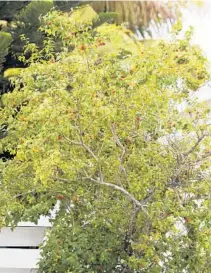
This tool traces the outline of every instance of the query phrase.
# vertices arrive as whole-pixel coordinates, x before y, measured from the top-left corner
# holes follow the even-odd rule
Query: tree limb
[[[99,161],[97,157],[91,149],[83,142],[82,138],[80,138],[80,142],[73,141],[68,138],[64,136],[64,139],[66,139],[68,143],[69,142],[71,144],[79,146],[82,146],[97,162]]]
[[[192,148],[190,148],[188,152],[184,153],[183,155],[186,157],[193,152],[205,137],[209,135],[207,134],[203,134],[200,138],[199,136],[197,141]]]
[[[122,152],[122,153],[120,157],[120,165],[118,173],[119,180],[120,184],[122,184],[121,181],[120,176],[123,171],[125,178],[128,184],[127,178],[127,174],[125,169],[123,165],[123,163],[125,159],[126,153],[126,149],[122,144],[120,141],[118,136],[117,136],[114,124],[111,124],[111,131],[114,138],[116,144],[121,148]]]
[[[93,183],[108,187],[118,191],[124,194],[129,201],[132,201],[135,206],[139,208],[148,216],[149,216],[148,213],[144,207],[143,203],[138,200],[130,193],[125,189],[122,187],[115,184],[110,183],[103,181],[99,178],[99,180],[91,177],[83,177],[80,179],[85,180],[87,180],[93,182]],[[72,182],[69,179],[57,177],[52,177],[55,181],[55,179],[62,182],[68,182],[66,183]]]

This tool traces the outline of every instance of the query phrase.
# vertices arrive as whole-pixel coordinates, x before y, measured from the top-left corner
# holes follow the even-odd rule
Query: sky
[[[192,7],[188,8],[189,9],[184,9],[183,14],[183,24],[184,28],[189,28],[187,27],[191,25],[194,27],[194,31],[193,42],[199,44],[210,61],[211,63],[211,41],[210,37],[211,23],[211,0],[209,1],[204,1],[204,3],[202,7],[198,7],[198,6],[192,4]]]
[[[210,73],[211,71],[211,0],[210,1],[206,0],[208,1],[204,1],[204,3],[202,7],[198,7],[194,5],[192,5],[189,9],[185,9],[183,12],[183,25],[184,29],[186,29],[190,26],[194,27],[193,43],[199,45],[202,49],[204,53],[207,57],[210,63]],[[204,101],[211,100],[211,83],[207,86],[203,87],[197,92],[197,96],[200,100]]]

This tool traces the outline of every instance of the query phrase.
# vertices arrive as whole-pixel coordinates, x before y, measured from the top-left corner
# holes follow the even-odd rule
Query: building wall
[[[38,225],[28,222],[22,223],[12,231],[11,228],[3,228],[0,233],[0,273],[33,273],[37,272],[37,263],[39,260],[39,256],[40,252],[38,248],[40,243],[42,243],[46,229],[51,226],[48,220],[49,219],[42,217],[38,223]]]

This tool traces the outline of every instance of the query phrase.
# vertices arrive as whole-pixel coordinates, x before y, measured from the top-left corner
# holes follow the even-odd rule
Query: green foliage
[[[100,25],[106,22],[114,23],[116,18],[117,18],[117,13],[115,12],[102,12],[98,14],[99,16],[99,17],[96,23],[98,25]]]
[[[21,220],[37,221],[41,215],[49,215],[52,208],[59,203],[59,208],[42,248],[39,272],[103,273],[149,273],[200,272],[209,273],[211,244],[210,209],[211,205],[210,170],[210,138],[211,134],[208,117],[210,108],[190,98],[189,94],[196,90],[208,80],[207,63],[199,48],[191,45],[189,32],[179,41],[175,35],[170,42],[161,41],[145,46],[129,36],[122,27],[106,24],[94,29],[90,24],[74,24],[69,15],[54,11],[42,18],[42,25],[40,29],[47,37],[42,47],[27,42],[24,50],[26,55],[30,52],[31,58],[21,57],[30,66],[20,72],[19,77],[11,79],[15,87],[14,92],[3,95],[3,107],[0,111],[1,124],[7,125],[7,136],[1,140],[2,148],[14,155],[14,159],[1,163],[0,206],[0,224],[14,226]],[[182,103],[187,103],[185,113],[181,114],[177,108]],[[60,53],[54,49],[59,40],[61,47]],[[201,200],[201,205],[197,205],[197,200]],[[183,233],[179,226],[182,222]]]
[[[26,28],[29,26],[38,27],[40,24],[39,16],[44,15],[48,12],[53,8],[53,1],[49,0],[44,0],[46,1],[33,1],[31,2],[16,15],[16,20],[17,20],[23,23]]]
[[[0,4],[0,19],[4,20],[9,21],[13,20],[14,17],[17,13],[19,11],[29,3],[25,1],[1,1]]]
[[[54,1],[54,5],[56,9],[66,12],[71,10],[74,7],[76,7],[84,3],[80,1],[63,1],[57,0],[59,1]]]
[[[11,44],[12,40],[11,34],[6,32],[1,31],[0,34],[0,71],[1,71],[3,63],[5,62],[5,58],[8,53],[10,44]]]
[[[4,75],[5,78],[9,78],[18,76],[22,70],[22,68],[11,68],[6,70],[5,70],[3,75]]]
[[[83,6],[87,4],[82,1],[56,1],[48,0],[44,1],[21,1],[17,2],[13,1],[0,1],[0,29],[12,35],[13,40],[6,52],[11,52],[7,59],[7,63],[4,64],[5,68],[18,67],[23,65],[16,60],[22,53],[22,49],[24,45],[19,35],[25,35],[29,38],[30,42],[35,43],[40,47],[44,38],[41,32],[38,32],[37,29],[40,25],[40,18],[53,8],[70,13],[72,7],[78,6],[78,11],[74,13],[71,20],[75,20],[76,23],[80,22],[85,24],[95,22],[95,27],[105,22],[122,24],[124,22],[129,22],[128,28],[129,26],[134,32],[137,26],[139,27],[144,38],[144,31],[151,33],[147,28],[152,20],[159,24],[159,23],[175,17],[173,11],[177,10],[177,4],[173,4],[172,6],[165,5],[158,3],[151,3],[151,1],[139,1],[136,3],[132,1],[131,3],[127,2],[122,2],[116,3],[112,1],[107,2],[103,1],[99,2],[93,1],[88,2],[94,7],[95,11],[89,6],[89,12],[83,12],[84,10]],[[0,79],[1,90],[2,88],[6,93],[5,80],[1,74]],[[60,51],[60,43],[57,43],[57,47],[56,51]]]
[[[83,25],[92,24],[92,22],[96,20],[98,17],[97,13],[93,10],[91,6],[87,5],[85,6],[83,6],[76,9],[72,13],[70,17],[70,21],[72,24],[73,25]]]
[[[50,11],[53,6],[53,2],[49,0],[50,1],[21,1],[17,2],[13,1],[2,1],[0,4],[0,20],[0,28],[5,31],[0,33],[0,44],[1,48],[0,57],[0,70],[2,70],[3,64],[5,68],[11,67],[13,68],[22,65],[17,61],[17,56],[21,54],[23,49],[24,45],[19,36],[25,34],[29,38],[31,42],[36,42],[37,44],[41,44],[44,38],[37,30],[40,25],[39,17],[45,14]],[[0,76],[1,92],[6,92],[6,87],[5,80],[1,74]],[[5,58],[8,54],[10,53],[6,63],[5,62]]]
[[[16,14],[14,24],[15,31],[13,35],[15,40],[15,42],[12,47],[13,51],[18,55],[22,52],[23,44],[20,38],[20,35],[24,35],[23,34],[27,36],[31,42],[35,42],[40,46],[44,38],[39,31],[37,31],[40,25],[40,17],[43,16],[53,8],[53,1],[49,0],[46,1],[33,1],[28,4],[25,8],[21,9],[21,11]]]
[[[40,272],[49,272],[49,264],[51,264],[51,270],[54,272],[76,272],[85,272],[89,273],[94,272],[100,272],[105,270],[108,272],[113,272],[118,262],[118,256],[125,256],[123,252],[121,242],[123,239],[120,226],[119,231],[117,234],[109,222],[113,219],[104,219],[103,222],[96,219],[96,215],[90,215],[91,206],[87,211],[87,205],[85,202],[79,204],[80,210],[84,209],[82,213],[77,213],[77,210],[71,213],[64,218],[60,217],[56,222],[57,224],[49,231],[47,239],[48,241],[48,248],[43,247],[42,255],[43,261],[40,265]],[[92,204],[94,206],[94,199]],[[101,217],[103,217],[102,213]]]

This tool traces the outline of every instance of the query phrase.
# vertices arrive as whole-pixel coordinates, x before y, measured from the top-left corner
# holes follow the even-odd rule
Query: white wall
[[[37,249],[13,249],[1,248],[0,251],[0,272],[4,273],[9,272],[16,272],[16,271],[20,273],[30,272],[32,269],[36,269],[37,267],[37,263],[39,259],[39,250]]]
[[[37,268],[37,264],[39,260],[40,249],[36,249],[43,241],[44,235],[46,228],[45,226],[34,226],[34,224],[27,226],[23,226],[24,223],[21,223],[22,226],[17,227],[13,232],[10,228],[3,228],[0,233],[0,273],[35,273]]]
[[[18,227],[13,231],[12,232],[10,228],[4,228],[1,230],[0,237],[0,247],[12,247],[10,246],[19,247],[36,247],[42,242],[44,235],[45,229],[47,228],[38,226],[36,227]],[[0,259],[1,261],[1,257],[0,255]]]

